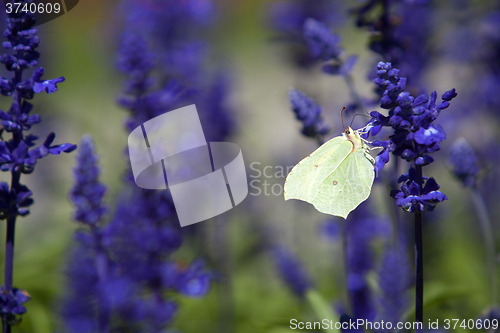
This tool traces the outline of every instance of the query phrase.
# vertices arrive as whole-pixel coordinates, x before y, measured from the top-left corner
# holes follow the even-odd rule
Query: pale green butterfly
[[[361,203],[369,197],[374,179],[374,160],[369,151],[368,141],[364,140],[360,135],[364,129],[354,130],[349,126],[344,132],[342,136],[335,137],[322,145],[316,150],[297,164],[291,171],[286,179],[284,189],[285,200],[294,199],[305,201],[311,204],[320,212],[345,218]]]

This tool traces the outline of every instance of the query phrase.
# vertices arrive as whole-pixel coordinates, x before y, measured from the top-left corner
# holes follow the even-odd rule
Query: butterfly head
[[[353,144],[353,151],[363,147],[363,142],[358,132],[359,131],[353,130],[349,125],[348,128],[344,130],[344,131],[343,135],[345,139],[352,142]]]

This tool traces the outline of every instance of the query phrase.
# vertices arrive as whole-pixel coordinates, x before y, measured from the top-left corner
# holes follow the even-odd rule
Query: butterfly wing
[[[324,144],[307,157],[298,163],[290,172],[286,179],[284,187],[285,200],[294,199],[305,201],[313,204],[313,198],[317,196],[318,187],[331,173],[335,171],[338,167],[349,154],[353,146],[351,142],[347,141],[342,137],[335,137]]]
[[[372,163],[367,157],[364,149],[358,149],[347,156],[333,172],[320,183],[316,184],[317,190],[311,202],[318,211],[328,214],[347,218],[348,214],[369,197],[374,179],[374,168]]]

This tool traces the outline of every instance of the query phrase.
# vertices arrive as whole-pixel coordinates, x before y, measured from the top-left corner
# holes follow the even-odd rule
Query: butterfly
[[[319,211],[323,213],[341,217],[346,219],[350,212],[369,197],[375,176],[374,167],[374,158],[369,154],[370,147],[368,142],[360,136],[366,129],[353,130],[349,125],[342,135],[329,140],[295,166],[287,176],[284,187],[284,194],[285,200],[294,199],[300,200],[310,203]]]

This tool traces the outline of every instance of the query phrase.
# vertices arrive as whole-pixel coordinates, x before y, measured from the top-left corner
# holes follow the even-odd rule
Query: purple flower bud
[[[460,180],[461,180],[464,186],[471,186],[475,184],[477,175],[480,173],[481,169],[477,156],[473,148],[465,138],[459,138],[453,142],[450,148],[449,155],[449,164],[451,165],[453,174]]]
[[[457,96],[457,94],[455,88],[453,88],[453,89],[446,92],[442,95],[442,99],[445,101],[450,101]]]

